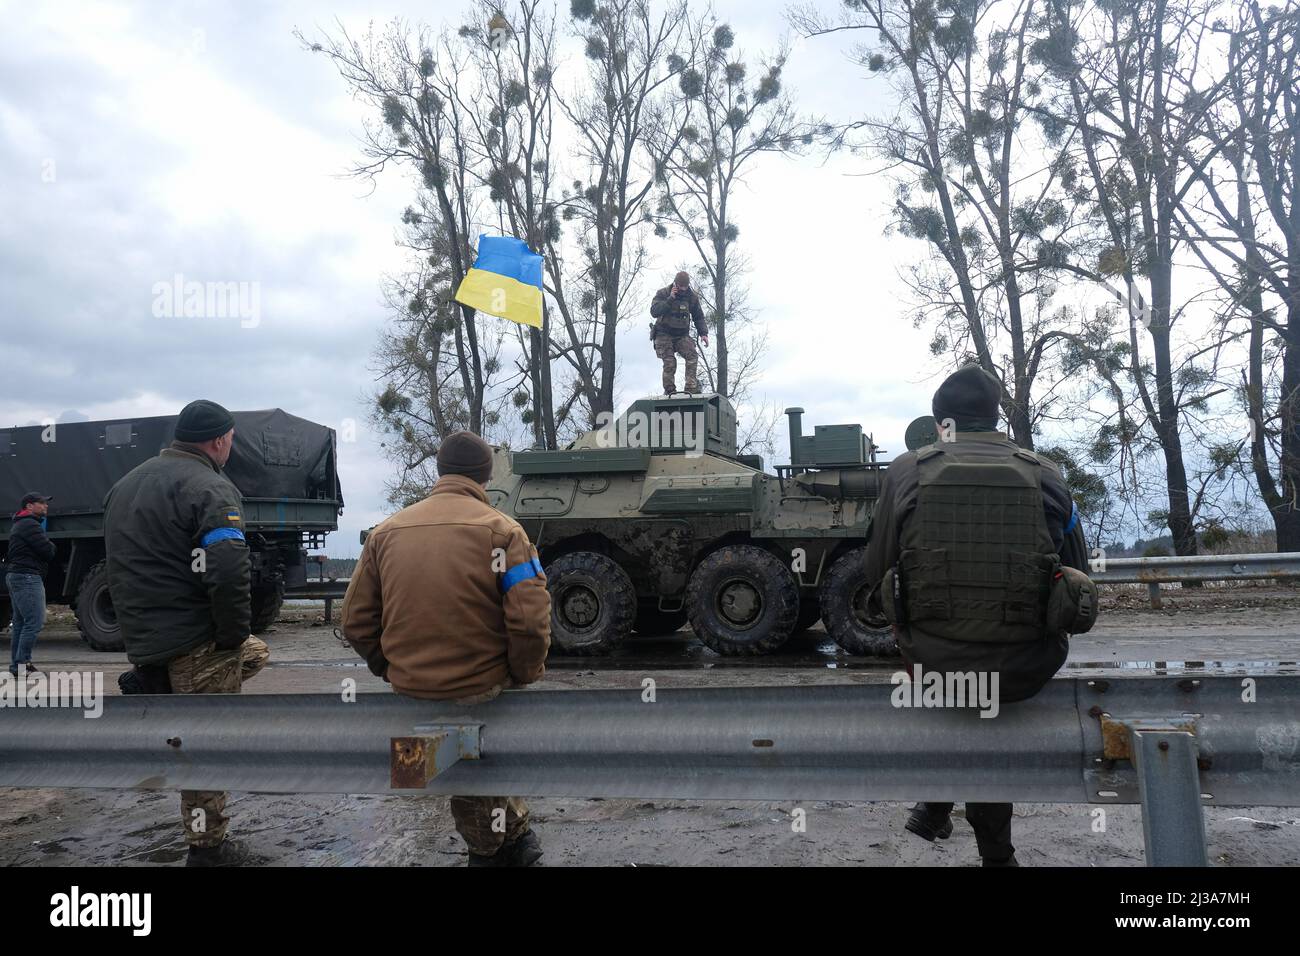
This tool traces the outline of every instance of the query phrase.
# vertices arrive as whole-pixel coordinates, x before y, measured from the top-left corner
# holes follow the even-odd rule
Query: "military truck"
[[[736,411],[724,395],[706,394],[638,400],[619,418],[584,434],[563,450],[496,450],[488,497],[494,506],[518,520],[539,550],[552,596],[552,642],[561,652],[589,654],[609,651],[633,632],[650,636],[674,632],[688,620],[703,643],[723,655],[765,655],[821,618],[830,636],[850,654],[896,654],[892,633],[883,620],[868,619],[865,602],[868,591],[864,562],[867,531],[886,465],[876,459],[879,450],[858,424],[817,426],[811,436],[802,434],[802,408],[788,408],[791,462],[768,474],[760,457],[736,453]]]
[[[82,637],[93,650],[119,651],[124,648],[107,583],[103,527],[103,498],[121,476],[155,455],[172,441],[176,416],[154,417],[0,429],[0,563],[7,549],[12,517],[25,493],[34,491],[52,496],[47,532],[58,549],[45,580],[48,601],[73,607]],[[239,489],[243,500],[243,527],[251,555],[252,632],[263,633],[278,617],[286,586],[306,585],[306,550],[322,548],[326,534],[336,529],[343,502],[336,466],[336,443],[334,430],[276,409],[235,413],[235,440],[224,472]],[[0,575],[0,628],[10,623],[11,609]]]

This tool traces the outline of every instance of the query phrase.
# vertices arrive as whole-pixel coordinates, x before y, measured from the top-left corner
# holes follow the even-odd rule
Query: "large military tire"
[[[82,580],[78,588],[73,609],[76,617],[79,631],[86,644],[95,651],[108,652],[119,652],[125,649],[124,642],[109,593],[106,561],[100,561],[92,567]]]
[[[637,601],[634,587],[626,572],[611,558],[595,552],[580,551],[562,555],[545,566],[548,590],[551,597],[551,642],[554,649],[563,654],[589,655],[608,653],[628,636],[636,617]]]
[[[758,546],[726,546],[707,556],[694,571],[689,582],[686,601],[693,630],[702,642],[717,653],[729,656],[758,655],[770,653],[780,647],[792,635],[798,619],[800,603],[798,586],[792,573],[778,558]]]
[[[282,580],[255,588],[251,591],[251,613],[250,632],[254,634],[264,633],[278,620],[284,599],[284,584]]]
[[[664,636],[675,633],[686,623],[688,615],[685,609],[674,611],[663,611],[653,606],[644,606],[639,609],[632,629],[639,635],[646,637]]]
[[[831,637],[843,650],[852,655],[886,657],[897,656],[899,652],[890,626],[873,626],[886,622],[869,620],[866,611],[866,600],[870,590],[866,575],[865,546],[848,551],[834,562],[821,588],[820,601],[822,618]]]

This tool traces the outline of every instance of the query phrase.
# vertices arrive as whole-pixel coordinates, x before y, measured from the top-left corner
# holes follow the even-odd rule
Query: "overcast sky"
[[[340,472],[348,505],[329,550],[340,557],[358,553],[357,532],[384,516],[383,483],[390,469],[365,421],[364,396],[374,388],[369,353],[387,318],[379,293],[382,276],[402,270],[404,255],[394,242],[401,211],[412,199],[411,182],[394,172],[373,189],[345,175],[358,158],[362,111],[324,58],[301,51],[291,31],[333,30],[336,18],[356,33],[397,16],[434,25],[460,22],[462,3],[318,3],[0,3],[0,317],[4,333],[0,426],[174,413],[193,397],[208,397],[236,410],[276,407],[339,429],[348,419],[358,423],[356,442],[340,445]],[[906,422],[925,412],[943,369],[927,352],[928,333],[911,329],[898,270],[924,252],[917,242],[883,235],[891,190],[864,159],[772,158],[755,167],[737,203],[741,245],[753,264],[751,303],[770,330],[771,350],[754,397],[806,408],[805,426],[859,421],[891,452],[901,451]],[[841,121],[878,109],[884,89],[847,60],[842,40],[793,41],[785,79],[803,110]],[[154,288],[178,275],[197,281],[255,283],[260,297],[258,320],[156,316]],[[620,332],[619,404],[659,391],[658,370],[639,311]],[[717,2],[746,52],[773,48],[786,30],[782,4]],[[678,267],[678,253],[663,243],[645,287],[646,297]]]

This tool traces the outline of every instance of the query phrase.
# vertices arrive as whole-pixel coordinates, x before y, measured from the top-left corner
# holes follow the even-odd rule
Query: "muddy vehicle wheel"
[[[612,559],[599,553],[582,551],[562,555],[545,566],[548,590],[551,596],[551,646],[562,653],[585,655],[606,653],[618,645],[629,633],[636,617],[637,603],[635,590],[626,572]]]
[[[77,592],[74,609],[79,631],[86,644],[93,650],[107,652],[119,652],[124,650],[124,642],[109,592],[106,565],[106,561],[100,561],[92,567],[82,580]]]
[[[638,610],[634,624],[632,629],[639,635],[647,637],[670,635],[680,629],[687,622],[687,612],[684,608],[676,611],[662,611],[653,605],[643,606]]]
[[[251,610],[250,633],[255,634],[265,633],[278,619],[284,599],[284,582],[280,580],[253,589],[251,593]]]
[[[820,602],[822,618],[831,637],[843,650],[852,655],[887,657],[899,655],[892,629],[886,621],[869,619],[866,610],[866,600],[871,590],[866,574],[865,559],[866,547],[858,547],[844,554],[834,562],[821,589]]]
[[[688,585],[687,600],[690,621],[696,634],[705,645],[720,654],[732,656],[767,654],[780,647],[793,633],[798,618],[800,604],[797,584],[793,575],[779,559],[758,546],[726,546],[707,556],[694,571]]]

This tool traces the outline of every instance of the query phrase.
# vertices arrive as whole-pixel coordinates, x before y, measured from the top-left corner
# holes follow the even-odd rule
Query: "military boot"
[[[186,867],[229,867],[240,866],[254,862],[247,846],[241,841],[226,839],[216,847],[202,847],[191,845],[186,862]]]
[[[543,854],[539,839],[533,831],[529,830],[512,842],[504,845],[494,854],[490,855],[477,854],[471,851],[468,855],[468,867],[526,867],[534,865]]]
[[[996,859],[985,857],[981,858],[983,867],[1020,867],[1013,852],[1008,858]]]
[[[905,826],[906,830],[930,842],[940,839],[948,839],[954,830],[949,811],[938,813],[932,810],[929,804],[919,803],[912,808]]]
[[[526,867],[534,865],[540,858],[544,852],[536,833],[530,829],[523,834],[506,848],[511,854],[511,866]]]

